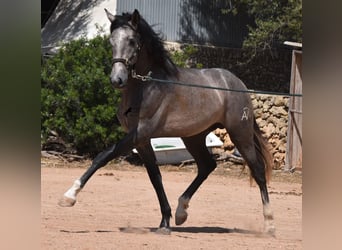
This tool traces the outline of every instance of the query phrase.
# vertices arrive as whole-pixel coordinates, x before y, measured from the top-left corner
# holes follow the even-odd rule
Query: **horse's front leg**
[[[148,143],[142,146],[137,147],[137,150],[144,163],[148,173],[151,182],[157,194],[159,202],[162,215],[162,219],[158,229],[156,233],[166,234],[170,234],[171,232],[170,226],[171,210],[169,203],[166,196],[162,182],[162,177],[159,168],[156,163],[155,155],[153,149],[151,145],[148,140]]]
[[[66,191],[61,199],[58,204],[64,207],[68,207],[73,206],[76,202],[76,196],[81,190],[92,175],[100,168],[106,165],[108,162],[121,155],[124,155],[130,152],[133,148],[134,142],[136,135],[136,131],[132,131],[116,144],[106,149],[102,152],[97,155],[88,169],[79,179],[75,180],[71,188]]]

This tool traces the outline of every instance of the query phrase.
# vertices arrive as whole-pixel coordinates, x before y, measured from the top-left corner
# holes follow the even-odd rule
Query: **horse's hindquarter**
[[[253,114],[253,108],[250,96],[250,94],[244,91],[248,89],[243,82],[237,77],[229,71],[224,69],[210,69],[205,73],[210,74],[213,80],[220,78],[222,78],[215,83],[221,87],[228,90],[219,91],[224,104],[221,108],[224,110],[224,124],[227,129],[235,127],[252,126],[253,124],[252,120]],[[243,120],[243,123],[239,122]]]
[[[150,137],[169,136],[176,136],[183,137],[194,135],[201,132],[216,123],[223,123],[229,108],[227,105],[227,99],[231,98],[232,93],[230,92],[212,89],[184,86],[164,83],[152,83],[156,85],[145,88],[139,124],[140,130],[146,130],[154,135]],[[226,88],[236,88],[243,89],[246,87],[239,80],[228,71],[220,69],[180,69],[178,82],[207,86]]]
[[[205,114],[207,118],[210,116],[215,117],[217,123],[223,122],[226,116],[234,116],[235,113],[247,106],[250,108],[251,103],[249,94],[241,92],[229,91],[227,90],[247,90],[247,89],[243,82],[228,70],[217,68],[211,68],[209,69],[183,69],[187,73],[183,74],[184,78],[180,80],[181,82],[194,84],[213,88],[187,87],[191,93],[189,96],[193,103],[197,104],[195,107],[199,114]]]

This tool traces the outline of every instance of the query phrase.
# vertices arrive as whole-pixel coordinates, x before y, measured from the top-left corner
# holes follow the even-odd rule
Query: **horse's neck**
[[[135,66],[136,73],[140,75],[147,75],[150,70],[151,72],[154,67],[154,63],[148,54],[148,53],[145,46],[143,45],[140,51],[139,56],[137,62]]]
[[[133,110],[136,112],[139,112],[141,106],[143,95],[144,85],[149,84],[149,82],[146,83],[139,80],[134,79],[131,77],[129,77],[128,84],[127,88],[122,91],[120,109],[125,113],[128,109]],[[159,65],[155,65],[151,58],[148,55],[146,48],[143,46],[140,52],[138,60],[135,66],[135,70],[138,75],[147,75],[150,71],[157,74],[161,72]]]
[[[123,108],[126,107],[132,107],[136,108],[140,107],[141,100],[142,94],[142,85],[141,87],[139,82],[138,84],[137,82],[133,80],[129,82],[127,87],[126,89],[122,91],[121,98],[121,105]]]
[[[139,89],[138,91],[131,88],[135,86],[130,86],[130,83],[128,87],[121,92],[121,101],[119,105],[119,109],[117,113],[117,116],[122,126],[126,132],[127,132],[132,129],[136,126],[138,117],[139,117],[139,113],[141,105],[141,95]]]
[[[143,83],[141,81],[134,79],[131,77],[129,77],[127,89],[123,90],[121,97],[122,97],[120,108],[123,110],[126,110],[130,108],[134,110],[139,110],[141,105],[143,88]],[[147,75],[149,71],[152,71],[154,67],[153,68],[153,63],[148,55],[148,54],[145,47],[143,46],[140,51],[140,52],[137,63],[135,65],[135,70],[138,75]]]

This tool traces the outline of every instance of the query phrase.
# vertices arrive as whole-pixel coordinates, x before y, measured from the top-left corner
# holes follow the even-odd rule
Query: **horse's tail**
[[[269,182],[270,180],[273,167],[274,163],[273,159],[273,155],[271,153],[271,148],[267,140],[263,137],[259,127],[254,118],[254,142],[256,150],[257,157],[259,162],[263,162],[265,167],[265,169],[266,181]]]

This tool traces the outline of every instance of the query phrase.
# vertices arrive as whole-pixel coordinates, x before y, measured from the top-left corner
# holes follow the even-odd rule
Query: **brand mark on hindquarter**
[[[249,112],[249,108],[248,107],[244,107],[243,110],[242,114],[241,121],[246,120],[248,120]]]

